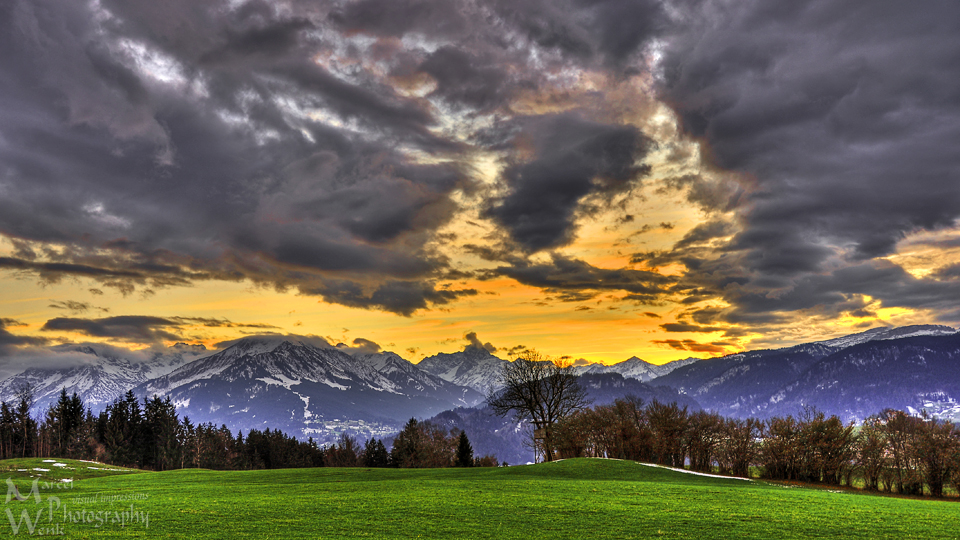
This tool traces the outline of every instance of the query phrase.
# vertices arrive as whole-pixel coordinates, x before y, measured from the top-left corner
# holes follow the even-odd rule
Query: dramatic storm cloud
[[[473,293],[440,288],[437,280],[449,263],[431,244],[434,233],[457,214],[454,193],[475,189],[463,156],[470,146],[446,124],[468,113],[506,109],[512,96],[550,86],[556,70],[599,62],[621,64],[659,24],[659,3],[637,3],[630,8],[574,2],[569,8],[585,17],[565,20],[570,14],[551,4],[470,6],[436,2],[367,2],[285,6],[255,0],[230,4],[106,2],[67,6],[42,2],[5,3],[0,51],[4,56],[0,202],[0,229],[19,249],[0,261],[3,268],[32,272],[49,281],[81,275],[130,294],[135,288],[180,285],[201,280],[252,280],[315,295],[343,305],[384,309],[405,315]],[[572,217],[588,196],[626,190],[644,169],[640,164],[649,143],[635,127],[598,122],[583,114],[529,116],[506,123],[537,146],[532,159],[514,158],[504,177],[510,193],[490,204],[488,212],[524,249],[537,250],[567,243],[575,228]],[[546,57],[532,57],[528,44],[541,43]],[[643,23],[628,27],[625,15]],[[447,106],[455,116],[440,117]]]
[[[956,321],[956,309],[943,311],[960,293],[960,284],[947,269],[926,277],[908,273],[883,258],[895,254],[902,239],[922,231],[955,231],[960,210],[960,72],[960,6],[952,2],[929,2],[920,9],[897,2],[819,0],[799,3],[786,1],[694,2],[678,7],[678,26],[664,48],[662,97],[678,113],[684,132],[703,141],[707,164],[734,173],[745,192],[736,202],[734,215],[700,226],[675,245],[675,251],[661,260],[688,260],[690,284],[704,286],[732,306],[727,322],[747,322],[759,315],[816,308],[839,312],[859,307],[865,296],[881,300],[883,305],[933,309],[949,321]],[[694,249],[695,244],[725,236],[714,250]]]
[[[327,280],[340,273],[360,277],[353,304],[374,304],[404,312],[450,298],[434,289],[429,278],[445,264],[425,246],[431,232],[449,220],[456,207],[449,195],[469,181],[449,158],[429,165],[415,163],[398,150],[398,140],[422,153],[456,153],[461,145],[430,133],[437,121],[429,108],[360,73],[355,80],[331,67],[323,68],[315,57],[349,46],[338,38],[325,40],[324,13],[281,14],[270,4],[251,1],[236,7],[171,2],[159,9],[149,1],[47,6],[40,2],[12,2],[2,7],[3,125],[0,141],[0,229],[19,246],[15,256],[0,259],[2,267],[33,272],[50,281],[66,275],[87,277],[129,293],[136,286],[156,287],[212,279],[251,279],[283,286],[303,287],[339,302],[338,287]],[[386,276],[407,280],[410,299],[375,300],[376,283]]]
[[[520,120],[515,138],[533,145],[534,158],[508,167],[503,174],[509,189],[508,194],[489,208],[486,213],[508,230],[509,236],[528,252],[562,246],[572,240],[575,212],[582,207],[584,199],[591,194],[612,194],[626,190],[647,168],[639,165],[650,144],[637,129],[631,127],[602,125],[583,120],[571,115]]]
[[[363,331],[334,340],[374,352],[382,342],[422,353],[471,328],[497,343],[554,343],[556,356],[691,351],[712,355],[832,328],[926,322],[960,323],[960,123],[960,5],[937,0],[919,6],[884,0],[555,0],[99,1],[11,0],[0,4],[0,291],[12,298],[0,329],[0,347],[11,351],[73,336],[136,344],[176,341],[224,342],[252,329],[332,335],[346,325]],[[470,346],[493,349],[470,333]],[[618,346],[596,345],[604,334]]]

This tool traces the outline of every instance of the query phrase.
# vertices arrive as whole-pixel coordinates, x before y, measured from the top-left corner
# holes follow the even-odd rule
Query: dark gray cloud
[[[27,346],[37,346],[46,344],[48,340],[39,337],[23,336],[12,333],[7,329],[13,327],[24,326],[24,323],[10,318],[0,318],[0,356],[5,356],[11,353],[20,347]]]
[[[710,212],[734,212],[693,229],[670,253],[640,255],[635,261],[656,264],[667,261],[683,262],[691,272],[681,281],[689,288],[731,303],[720,320],[748,324],[778,324],[784,314],[801,310],[826,316],[843,312],[866,313],[858,295],[868,295],[889,306],[933,309],[948,318],[955,284],[945,282],[950,271],[918,279],[880,258],[894,252],[902,239],[913,232],[954,228],[960,215],[960,75],[953,67],[960,59],[960,6],[950,2],[932,2],[919,9],[897,2],[818,0],[811,2],[768,1],[675,3],[672,35],[665,40],[661,95],[680,117],[684,131],[704,143],[706,166],[739,174],[739,187],[693,175],[669,180],[669,187],[687,190],[688,198]],[[735,233],[731,241],[711,248],[701,242]]]
[[[675,323],[702,326],[780,324],[790,312],[873,313],[859,296],[868,295],[885,305],[934,309],[951,318],[942,296],[954,293],[957,271],[946,262],[921,280],[882,261],[912,232],[955,229],[960,215],[960,72],[960,7],[937,0],[920,9],[890,0],[759,1],[549,0],[367,0],[336,2],[222,2],[110,0],[95,3],[13,0],[0,4],[0,231],[14,249],[0,259],[0,269],[54,282],[77,276],[126,294],[211,280],[242,280],[318,296],[329,302],[408,315],[478,294],[448,284],[471,275],[437,252],[437,243],[454,241],[438,232],[461,214],[462,193],[495,225],[496,248],[466,247],[499,267],[493,272],[543,289],[561,301],[584,301],[603,291],[623,291],[627,300],[650,305],[679,298],[683,309],[714,299],[729,307]],[[577,235],[577,221],[641,185],[653,142],[623,120],[624,99],[607,93],[646,66],[653,49],[663,56],[657,94],[678,114],[683,132],[703,143],[704,170],[663,180],[662,190],[680,192],[709,216],[668,251],[635,254],[632,262],[650,267],[680,263],[687,275],[659,280],[641,269],[601,270],[567,257],[534,264],[528,256],[568,245]],[[493,152],[506,165],[493,198],[465,163],[475,150]],[[596,77],[589,95],[571,91],[580,75]],[[675,164],[690,156],[679,144],[664,151]],[[641,218],[623,212],[621,223]]]
[[[180,326],[177,322],[160,317],[144,316],[116,316],[97,319],[67,318],[57,318],[48,320],[41,329],[45,331],[77,332],[91,337],[108,338],[126,342],[143,343],[159,342],[163,340],[176,341],[182,339],[181,335],[170,332]]]
[[[415,32],[430,36],[438,36],[453,38],[461,36],[470,30],[471,22],[467,20],[462,6],[457,3],[443,0],[413,0],[407,1],[385,0],[363,0],[348,3],[332,14],[332,20],[349,30],[394,37],[402,37],[409,32]]]
[[[954,150],[960,140],[960,76],[952,67],[960,53],[960,8],[950,2],[935,2],[920,10],[895,2],[853,2],[821,0],[800,5],[793,2],[745,2],[717,11],[715,2],[694,4],[686,14],[690,31],[672,40],[666,54],[664,95],[681,117],[686,131],[709,144],[711,162],[722,168],[747,173],[756,183],[742,213],[747,228],[734,243],[737,249],[769,253],[749,259],[758,270],[794,267],[799,262],[792,254],[796,247],[815,269],[825,260],[820,245],[853,245],[851,257],[868,258],[889,254],[903,235],[911,231],[952,226],[960,213],[960,157]],[[783,264],[766,262],[784,256]]]
[[[463,338],[469,342],[465,346],[464,350],[474,349],[479,350],[485,350],[492,354],[496,352],[499,349],[489,342],[483,343],[477,336],[477,332],[468,332]]]
[[[698,225],[686,233],[683,238],[674,245],[674,249],[683,249],[692,246],[706,243],[717,238],[725,236],[733,232],[734,228],[732,224],[724,220],[713,220]]]
[[[498,0],[493,2],[494,8],[503,19],[541,47],[558,51],[564,55],[582,59],[595,58],[608,65],[620,65],[662,31],[666,21],[665,12],[662,2],[647,0],[583,0],[561,1],[539,0]]]
[[[673,349],[694,352],[700,352],[709,353],[715,355],[721,355],[729,352],[727,348],[732,345],[725,342],[702,343],[691,339],[679,340],[667,339],[669,340],[655,340],[651,343],[659,344]]]
[[[58,301],[52,300],[48,307],[55,309],[70,311],[70,312],[75,314],[88,312],[92,309],[106,313],[109,309],[92,305],[88,302],[84,302],[72,300]]]
[[[363,353],[374,354],[381,352],[382,348],[380,345],[373,341],[363,338],[357,338],[352,341],[353,349]]]
[[[942,280],[956,280],[960,279],[960,263],[944,266],[938,269],[933,273],[936,277]]]
[[[455,157],[463,144],[434,134],[436,119],[428,104],[401,95],[369,72],[316,63],[318,53],[360,58],[363,51],[336,51],[342,43],[326,17],[330,6],[292,5],[285,11],[258,0],[232,6],[175,1],[159,7],[146,1],[67,5],[41,2],[12,1],[0,6],[0,53],[5,59],[0,78],[0,234],[15,241],[16,253],[0,260],[0,268],[34,274],[49,282],[71,276],[86,277],[127,294],[138,288],[186,285],[203,279],[244,279],[307,291],[317,282],[345,273],[381,286],[379,297],[354,295],[350,301],[387,310],[449,302],[453,296],[428,284],[447,264],[426,248],[434,231],[448,222],[458,209],[450,195],[470,182],[463,171],[446,158],[429,165],[417,164],[398,149],[398,142],[429,154],[446,153]]]
[[[415,282],[411,281],[389,280],[371,288],[349,280],[324,280],[311,288],[301,287],[301,291],[307,294],[322,296],[326,301],[364,309],[380,309],[410,317],[415,311],[432,306],[443,306],[463,297],[475,296],[480,293],[475,289],[454,289],[431,281]]]
[[[212,328],[236,328],[264,330],[275,329],[275,326],[259,323],[235,323],[226,319],[175,316],[169,317],[126,315],[92,319],[86,318],[60,317],[48,320],[40,329],[44,331],[59,332],[76,332],[90,337],[105,338],[132,343],[158,343],[162,341],[180,341],[186,339],[183,334],[184,326],[198,326]]]
[[[475,3],[438,0],[363,0],[348,3],[333,13],[331,19],[346,29],[380,36],[401,37],[412,33],[448,40],[472,42],[478,40],[503,43],[520,36],[527,42],[562,57],[570,57],[579,62],[593,61],[622,68],[629,58],[642,49],[654,37],[664,32],[668,23],[663,3],[655,0],[497,0]]]
[[[276,326],[262,323],[237,323],[224,318],[194,317],[189,317],[175,316],[168,319],[181,325],[194,325],[211,328],[233,328],[256,329],[279,329]]]
[[[506,276],[526,285],[537,287],[558,295],[561,300],[574,302],[589,300],[606,291],[623,291],[629,293],[624,299],[647,303],[653,303],[670,294],[669,288],[674,284],[675,279],[657,273],[627,268],[615,269],[602,269],[580,260],[553,254],[550,263],[534,264],[525,262],[510,266],[502,266],[492,271],[493,275]]]
[[[438,2],[430,0],[317,3],[292,2],[283,10],[263,0],[226,4],[176,0],[163,4],[137,0],[64,5],[46,0],[16,0],[0,9],[0,164],[0,234],[14,242],[14,253],[0,259],[0,268],[33,275],[48,283],[79,276],[126,294],[207,280],[245,280],[321,296],[327,301],[407,315],[477,293],[444,285],[458,273],[432,247],[438,231],[459,213],[456,192],[476,192],[469,168],[459,163],[472,144],[507,154],[511,164],[503,179],[506,196],[486,203],[487,215],[504,228],[513,243],[530,252],[562,245],[574,237],[576,215],[590,212],[592,204],[636,187],[651,142],[635,128],[596,119],[596,111],[513,118],[510,101],[520,93],[551,89],[559,71],[587,67],[630,72],[648,39],[664,30],[664,11],[659,2]],[[504,146],[444,132],[441,103],[467,122],[477,114],[498,114],[491,133]],[[403,89],[425,78],[434,86],[424,97]],[[516,145],[533,144],[534,156],[521,158]]]
[[[534,156],[530,160],[517,162],[506,168],[502,177],[508,193],[488,206],[484,214],[506,228],[513,241],[526,251],[531,252],[562,246],[574,240],[576,215],[590,195],[609,196],[631,189],[649,168],[641,163],[653,143],[633,126],[600,124],[571,113],[521,119],[506,128],[511,133],[511,144],[532,146]]]
[[[708,333],[726,330],[725,328],[717,327],[708,327],[685,323],[668,323],[659,326],[665,331],[674,333],[683,332]]]
[[[441,48],[429,55],[419,67],[419,71],[428,74],[436,81],[437,87],[431,94],[442,97],[450,102],[463,104],[478,110],[485,110],[502,104],[508,96],[509,87],[504,84],[507,76],[501,66],[495,64],[496,57],[488,58],[486,62],[463,50],[449,46]]]

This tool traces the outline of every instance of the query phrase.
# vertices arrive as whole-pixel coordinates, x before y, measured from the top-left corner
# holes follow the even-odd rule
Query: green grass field
[[[145,537],[186,538],[543,538],[898,538],[960,538],[960,502],[889,497],[695,476],[623,461],[581,459],[545,464],[504,468],[409,470],[381,469],[312,469],[236,472],[185,470],[156,473],[94,470],[61,490],[41,477],[40,505],[33,499],[6,502],[3,531],[11,535],[10,517],[20,523],[19,535],[29,534],[21,515],[25,510],[41,528],[35,531],[75,538]],[[34,459],[0,462],[25,497],[31,491],[33,468],[54,469]],[[66,466],[91,464],[61,460]]]

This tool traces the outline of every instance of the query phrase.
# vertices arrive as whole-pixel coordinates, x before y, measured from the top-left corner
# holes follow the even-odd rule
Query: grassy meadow
[[[910,499],[833,490],[786,486],[772,483],[705,477],[623,461],[586,459],[504,468],[460,469],[339,469],[333,468],[219,472],[204,470],[141,472],[71,460],[57,460],[62,466],[36,459],[0,461],[0,473],[17,485],[25,501],[7,501],[2,527],[5,534],[29,535],[24,511],[35,525],[35,535],[61,535],[71,538],[496,538],[529,540],[535,538],[960,538],[960,501],[945,501]],[[30,492],[36,478],[41,502]]]

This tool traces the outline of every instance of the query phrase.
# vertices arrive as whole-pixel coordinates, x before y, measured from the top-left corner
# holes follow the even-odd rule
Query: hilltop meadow
[[[423,469],[331,468],[242,471],[179,470],[160,472],[135,471],[83,461],[29,459],[0,461],[0,473],[18,487],[23,502],[8,496],[4,529],[15,534],[55,534],[70,538],[407,538],[724,538],[960,538],[960,507],[956,501],[907,498],[751,480],[703,476],[627,461],[600,459],[574,459],[518,467]]]

